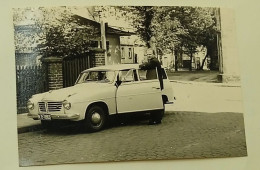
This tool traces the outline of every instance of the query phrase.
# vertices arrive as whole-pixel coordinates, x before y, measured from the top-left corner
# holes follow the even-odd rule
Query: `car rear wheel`
[[[106,123],[107,117],[105,112],[103,108],[99,106],[95,105],[93,106],[92,106],[87,110],[84,121],[84,127],[86,131],[91,132],[95,132],[100,130],[103,129]]]
[[[150,114],[150,119],[149,124],[154,124],[161,123],[161,121],[164,115],[165,110],[163,108],[162,110],[152,111]]]
[[[164,117],[165,113],[165,104],[163,104],[163,110],[161,112],[161,119]]]

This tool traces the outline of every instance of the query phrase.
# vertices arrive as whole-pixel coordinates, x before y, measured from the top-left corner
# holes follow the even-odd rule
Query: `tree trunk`
[[[204,58],[200,67],[199,70],[203,70],[204,65],[206,60],[208,56],[208,53]]]
[[[174,65],[175,63],[175,71],[178,71],[178,54],[177,50],[174,50],[175,61]]]
[[[190,54],[190,66],[189,71],[192,71],[192,64],[193,54],[191,49]]]
[[[179,59],[180,57],[181,68],[183,68],[183,51],[181,47],[180,52],[180,54]]]

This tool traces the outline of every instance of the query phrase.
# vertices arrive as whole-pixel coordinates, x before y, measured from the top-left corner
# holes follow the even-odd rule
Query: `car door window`
[[[127,69],[129,70],[122,70],[119,72],[120,78],[121,81],[124,82],[131,82],[138,81],[138,78],[136,70],[132,69]]]

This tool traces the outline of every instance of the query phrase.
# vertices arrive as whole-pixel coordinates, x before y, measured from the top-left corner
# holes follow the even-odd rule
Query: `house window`
[[[121,49],[121,59],[125,59],[125,55],[124,48],[123,46]]]
[[[131,59],[132,59],[132,50],[133,49],[129,48],[129,52],[127,53],[129,53],[128,58]]]
[[[106,41],[106,46],[108,52],[109,50],[110,45],[109,47],[109,41]]]

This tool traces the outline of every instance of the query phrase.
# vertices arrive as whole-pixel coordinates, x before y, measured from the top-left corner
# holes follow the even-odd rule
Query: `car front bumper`
[[[39,114],[35,115],[35,114],[28,113],[27,116],[30,118],[34,118],[32,119],[38,120],[40,119],[40,115],[50,115],[51,119],[57,119],[70,120],[74,120],[79,118],[80,116],[81,115],[76,113],[72,114]]]

